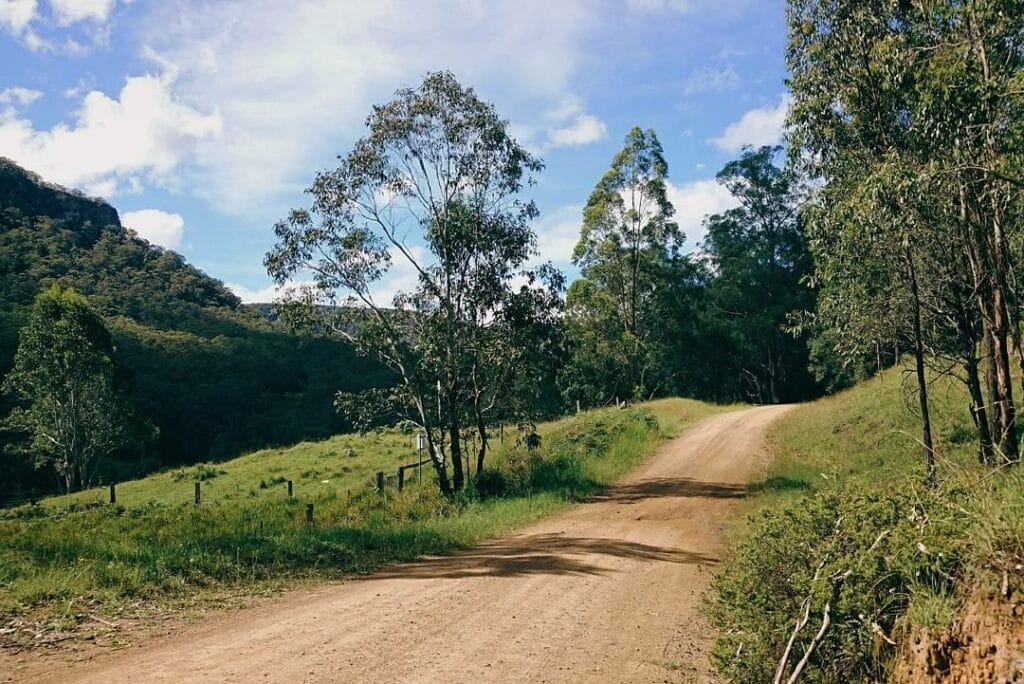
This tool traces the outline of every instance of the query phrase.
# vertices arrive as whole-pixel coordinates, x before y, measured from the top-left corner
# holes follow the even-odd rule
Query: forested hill
[[[324,436],[344,428],[331,405],[336,390],[356,390],[388,381],[380,367],[356,356],[350,347],[337,341],[295,336],[238,300],[221,282],[190,266],[180,254],[148,244],[121,225],[116,210],[104,202],[47,183],[9,161],[0,158],[0,375],[11,367],[18,331],[36,294],[53,282],[72,287],[88,297],[91,306],[108,321],[121,362],[134,374],[138,408],[160,431],[156,442],[147,453],[126,455],[111,462],[109,477],[138,473],[161,466],[225,457],[255,447]],[[0,480],[12,487],[47,484],[16,452],[9,432],[0,439]]]

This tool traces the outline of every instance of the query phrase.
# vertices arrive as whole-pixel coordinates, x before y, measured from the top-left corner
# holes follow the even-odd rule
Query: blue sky
[[[633,124],[657,130],[670,167],[670,195],[691,245],[700,240],[703,215],[730,207],[730,196],[712,180],[717,170],[745,145],[777,142],[786,110],[784,55],[785,34],[783,0],[289,0],[209,0],[0,0],[0,153],[54,181],[106,198],[120,211],[123,222],[153,242],[175,249],[248,300],[268,300],[274,294],[261,263],[272,241],[271,225],[304,200],[302,192],[317,170],[329,167],[361,134],[368,109],[404,85],[416,85],[427,71],[447,69],[495,104],[520,139],[543,156],[547,166],[532,194],[543,214],[535,225],[542,257],[567,268],[585,200]],[[385,295],[409,283],[410,275],[398,268],[380,285]]]

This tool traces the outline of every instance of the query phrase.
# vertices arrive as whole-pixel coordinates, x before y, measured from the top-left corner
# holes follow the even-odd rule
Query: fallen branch
[[[773,684],[781,684],[791,651],[796,638],[798,634],[808,622],[810,615],[811,597],[809,596],[803,601],[803,615],[797,619],[794,629],[791,634],[784,652],[779,662],[773,682]]]
[[[807,665],[813,652],[820,642],[831,623],[830,611],[831,607],[830,601],[825,604],[821,626],[809,645],[806,650],[803,657],[798,663],[793,672],[788,680],[787,684],[794,684],[798,679],[800,675]]]
[[[116,624],[103,619],[93,614],[88,614],[89,618],[94,621],[107,626],[112,629],[119,629],[119,626]]]

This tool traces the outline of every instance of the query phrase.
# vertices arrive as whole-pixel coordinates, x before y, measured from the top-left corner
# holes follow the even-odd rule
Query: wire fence
[[[32,505],[44,498],[53,494],[53,492],[44,490],[16,490],[7,492],[0,492],[0,509],[7,508],[12,508],[27,504]]]
[[[349,498],[360,489],[368,488],[380,495],[403,491],[405,487],[417,485],[430,480],[434,468],[427,462],[405,464],[389,472],[377,471],[359,484],[337,489],[318,487],[311,496],[315,498],[326,492]],[[61,508],[71,509],[120,504],[118,483],[111,483],[88,491],[71,500],[63,502]],[[10,511],[26,506],[34,506],[61,494],[51,490],[31,489],[0,492],[0,511]],[[175,483],[168,487],[181,487],[180,496],[176,495],[177,501],[197,505],[220,505],[223,492],[215,494],[203,480]],[[298,493],[295,482],[284,478],[273,478],[268,485],[261,483],[261,489],[271,490],[266,494],[272,494],[276,491],[290,499],[302,495],[305,499],[312,494],[308,487]],[[236,492],[231,498],[242,499],[242,495]]]

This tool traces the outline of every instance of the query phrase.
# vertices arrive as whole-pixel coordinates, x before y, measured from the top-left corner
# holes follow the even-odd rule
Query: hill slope
[[[803,655],[829,612],[827,624],[808,659],[807,681],[886,681],[895,674],[899,681],[1011,681],[1024,643],[1024,480],[1019,467],[994,471],[979,464],[966,389],[951,377],[932,379],[932,416],[940,467],[937,486],[928,487],[911,385],[903,386],[898,367],[835,396],[802,406],[785,416],[768,432],[776,460],[751,505],[749,523],[736,533],[736,547],[717,580],[717,596],[709,606],[720,630],[717,663],[732,682],[771,681],[798,619],[809,609],[807,622],[794,638],[788,673]]]
[[[295,336],[238,300],[223,284],[188,264],[181,255],[149,244],[121,225],[116,210],[108,204],[47,183],[9,161],[0,158],[0,375],[10,369],[18,333],[34,296],[53,281],[85,294],[110,326],[121,361],[134,373],[139,408],[159,428],[159,440],[150,453],[125,455],[109,464],[108,477],[123,477],[163,466],[221,458],[261,446],[324,437],[345,427],[332,409],[332,397],[338,389],[352,390],[387,382],[387,376],[378,365],[357,357],[348,345],[332,340]],[[0,478],[9,483],[2,490],[49,485],[48,474],[34,472],[9,447],[14,435],[0,433]]]

